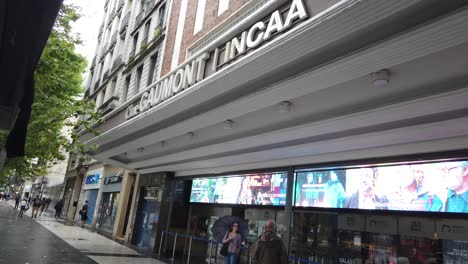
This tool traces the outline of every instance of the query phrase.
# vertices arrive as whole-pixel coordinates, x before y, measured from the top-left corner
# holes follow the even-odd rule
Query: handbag
[[[220,253],[222,256],[227,256],[228,254],[228,250],[229,242],[226,242],[225,244],[224,242],[221,248]],[[225,237],[225,239],[226,239],[229,233],[227,233]]]

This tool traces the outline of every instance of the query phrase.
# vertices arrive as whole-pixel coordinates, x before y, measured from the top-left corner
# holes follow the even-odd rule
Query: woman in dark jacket
[[[81,209],[80,210],[79,215],[80,213],[81,219],[81,223],[80,225],[83,229],[85,223],[88,219],[88,201],[85,201],[85,202]]]
[[[54,207],[55,211],[55,217],[56,219],[59,218],[64,205],[63,204],[62,200],[58,201]]]

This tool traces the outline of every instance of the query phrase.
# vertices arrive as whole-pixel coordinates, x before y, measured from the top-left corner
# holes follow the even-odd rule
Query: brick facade
[[[201,31],[194,35],[194,27],[198,0],[188,1],[188,5],[181,45],[178,64],[185,62],[187,49],[194,43],[205,36],[228,18],[239,10],[245,5],[253,0],[230,0],[228,10],[218,16],[218,6],[219,0],[207,0],[204,14],[203,27]],[[181,0],[173,0],[172,7],[167,35],[165,51],[166,55],[164,59],[161,72],[162,76],[170,72],[172,61],[172,56],[167,56],[172,54],[174,49],[177,27],[179,16],[179,12],[181,4]]]

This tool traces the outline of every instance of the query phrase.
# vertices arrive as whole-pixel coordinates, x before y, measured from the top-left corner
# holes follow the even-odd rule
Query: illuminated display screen
[[[286,173],[273,173],[271,174],[257,174],[212,178],[197,178],[193,180],[190,202],[197,203],[239,204],[254,205],[267,205],[284,206],[286,198],[286,187],[287,177]]]
[[[405,211],[444,212],[468,213],[468,161],[430,163],[407,165],[377,166],[373,167],[301,172],[296,172],[295,195],[295,206],[304,207],[369,209]]]

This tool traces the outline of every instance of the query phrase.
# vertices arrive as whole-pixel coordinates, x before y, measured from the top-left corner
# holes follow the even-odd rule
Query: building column
[[[79,173],[76,178],[72,194],[67,213],[67,219],[71,221],[74,221],[75,215],[77,211],[79,196],[80,198],[81,189],[84,177],[84,173]],[[74,205],[76,201],[76,205],[74,207]]]
[[[117,237],[121,238],[124,228],[125,218],[127,210],[128,203],[132,185],[133,185],[137,174],[126,171],[123,177],[121,190],[120,193],[120,197],[114,225],[113,230],[113,237]]]
[[[134,190],[133,194],[132,201],[127,228],[127,231],[125,237],[125,241],[129,242],[132,238],[134,229],[133,229],[136,217],[136,215],[138,204],[138,198],[140,194],[140,189],[141,189],[139,185],[140,183],[140,174],[135,174],[135,179]]]
[[[96,202],[94,210],[93,218],[91,223],[91,227],[93,230],[96,229],[96,224],[100,215],[100,208],[102,201],[102,192],[104,180],[105,179],[104,175],[106,175],[106,166],[103,166],[103,170],[100,181],[99,185],[99,189],[97,199],[96,197]]]
[[[289,252],[290,248],[290,237],[291,233],[290,230],[292,225],[291,223],[293,211],[292,209],[293,203],[294,178],[294,175],[295,171],[293,167],[288,168],[287,183],[286,199],[285,210],[285,225],[286,229],[283,236],[283,242],[286,248],[287,252]]]

